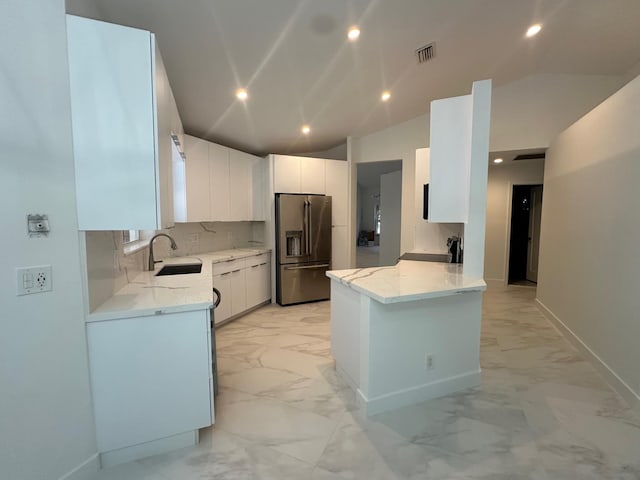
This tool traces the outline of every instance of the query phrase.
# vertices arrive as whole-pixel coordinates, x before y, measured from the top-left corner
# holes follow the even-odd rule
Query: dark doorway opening
[[[542,199],[542,185],[513,185],[511,212],[511,223],[509,253],[508,284],[537,285],[537,274],[539,247]]]

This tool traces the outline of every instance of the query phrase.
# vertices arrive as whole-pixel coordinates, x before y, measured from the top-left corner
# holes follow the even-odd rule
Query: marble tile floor
[[[355,407],[353,392],[335,375],[329,341],[329,301],[290,307],[267,306],[219,329],[217,337],[220,374],[220,392],[216,407],[216,426],[202,430],[200,445],[100,471],[95,480],[309,479],[316,480],[363,479],[371,480],[430,479],[553,480],[640,479],[640,416],[622,401],[577,351],[570,346],[534,306],[535,289],[512,287],[493,287],[485,293],[481,350],[482,384],[476,388],[365,419]]]

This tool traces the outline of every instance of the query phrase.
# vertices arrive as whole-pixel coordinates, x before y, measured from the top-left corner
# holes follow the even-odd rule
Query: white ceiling
[[[156,34],[186,133],[255,153],[297,153],[319,151],[338,145],[349,135],[360,136],[427,113],[430,100],[469,93],[472,81],[491,77],[497,86],[533,73],[565,73],[623,75],[640,60],[640,0],[67,0],[67,11],[149,30]],[[417,65],[413,50],[435,40],[437,57],[427,64]],[[351,24],[358,24],[363,32],[357,43],[348,43],[345,32]],[[543,24],[542,32],[532,39],[524,39],[524,30],[535,21]],[[237,87],[248,87],[250,97],[245,105],[233,97]],[[392,91],[391,101],[385,104],[379,100],[384,88]],[[313,130],[307,139],[299,131],[302,124],[308,122]]]

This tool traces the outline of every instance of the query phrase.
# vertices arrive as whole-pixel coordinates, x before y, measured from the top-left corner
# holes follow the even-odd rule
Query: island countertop
[[[392,266],[330,271],[326,273],[328,277],[381,303],[387,304],[404,302],[455,295],[471,291],[486,291],[486,284],[482,278],[471,278],[463,275],[463,268],[462,264],[400,260],[396,265]]]
[[[200,273],[181,275],[155,276],[161,267],[156,267],[155,271],[144,271],[135,276],[132,280],[96,309],[88,314],[85,321],[92,322],[158,314],[171,313],[207,309],[213,306],[213,287],[212,268],[213,264],[230,260],[248,257],[271,251],[266,249],[252,249],[246,248],[205,253],[182,257],[175,257],[164,259],[162,265],[198,263],[202,263],[202,269]]]

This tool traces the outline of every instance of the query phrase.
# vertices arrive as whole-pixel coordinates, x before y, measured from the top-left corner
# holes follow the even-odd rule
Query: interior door
[[[307,226],[309,242],[309,261],[314,262],[329,262],[331,258],[332,240],[331,223],[332,198],[329,196],[308,196],[309,205],[308,209],[309,215],[308,226]]]
[[[535,186],[531,188],[531,208],[529,218],[528,247],[527,254],[527,264],[526,279],[537,283],[540,235],[542,200],[542,186]]]

